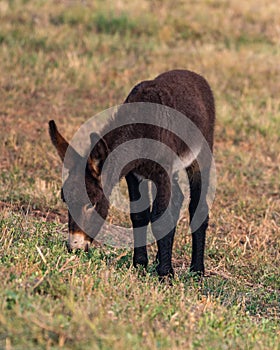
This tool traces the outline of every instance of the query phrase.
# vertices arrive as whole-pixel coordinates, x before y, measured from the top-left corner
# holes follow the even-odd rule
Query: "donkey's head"
[[[98,135],[94,134],[91,135],[92,143],[96,143],[94,140],[97,136],[99,141],[92,150],[88,159],[85,159],[77,153],[58,131],[55,123],[53,120],[49,122],[49,131],[52,142],[56,149],[63,163],[69,174],[63,185],[61,192],[61,197],[68,207],[68,227],[69,231],[68,242],[68,249],[82,249],[87,251],[95,236],[98,232],[102,224],[102,220],[97,220],[89,231],[85,232],[78,225],[73,218],[73,211],[79,218],[79,223],[86,222],[95,209],[101,218],[105,219],[107,215],[109,204],[103,192],[101,184],[101,170],[108,153],[108,149],[106,143],[103,139],[99,139]],[[81,195],[86,188],[87,198],[83,199]],[[89,206],[88,198],[93,205]],[[67,158],[65,156],[67,150]]]

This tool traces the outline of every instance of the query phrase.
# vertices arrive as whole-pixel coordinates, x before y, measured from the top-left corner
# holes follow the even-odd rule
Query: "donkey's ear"
[[[58,131],[55,123],[52,119],[50,122],[49,120],[49,133],[53,144],[57,150],[60,157],[63,162],[65,168],[69,169],[70,170],[71,169],[81,161],[83,161],[83,157],[78,153],[75,150],[64,138]],[[66,150],[67,152],[67,156],[65,159]]]
[[[108,148],[107,144],[104,139],[100,137],[97,133],[92,133],[90,136],[91,143],[91,147],[92,149],[88,160],[88,164],[91,171],[94,176],[100,176],[103,164],[107,157],[109,152],[108,153]]]
[[[51,140],[57,151],[62,161],[64,161],[65,154],[69,144],[64,138],[58,131],[57,127],[53,119],[50,121],[49,122],[49,132]]]

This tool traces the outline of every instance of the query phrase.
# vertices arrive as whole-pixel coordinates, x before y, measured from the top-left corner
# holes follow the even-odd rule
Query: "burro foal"
[[[172,257],[172,248],[177,221],[184,196],[178,183],[177,171],[180,167],[185,169],[189,182],[190,191],[189,212],[192,237],[192,255],[190,271],[200,275],[204,275],[204,260],[205,238],[208,222],[208,207],[206,199],[211,167],[215,116],[214,98],[208,83],[202,76],[187,70],[174,70],[162,74],[154,79],[141,82],[133,88],[116,114],[103,129],[97,142],[95,142],[97,135],[93,132],[90,136],[93,147],[85,160],[85,168],[83,174],[83,181],[77,179],[77,164],[81,158],[58,131],[54,121],[49,121],[49,129],[51,140],[64,164],[68,168],[71,186],[65,199],[65,183],[62,189],[62,197],[70,207],[80,207],[81,212],[86,211],[87,204],[77,201],[83,183],[94,210],[104,221],[107,216],[110,202],[103,189],[102,175],[108,180],[113,172],[105,166],[107,157],[120,145],[132,140],[153,140],[156,145],[162,144],[172,151],[159,150],[147,141],[148,145],[144,153],[148,155],[130,159],[120,171],[118,179],[125,177],[127,183],[131,206],[138,201],[145,191],[149,198],[148,188],[144,186],[143,179],[151,180],[156,188],[156,196],[143,208],[138,211],[132,210],[130,215],[133,227],[134,245],[133,263],[135,267],[139,265],[146,267],[148,263],[146,243],[147,225],[151,224],[153,234],[157,242],[157,271],[160,277],[173,276]],[[93,224],[96,233],[86,231],[81,221],[77,222],[69,209],[69,236],[68,243],[69,249],[87,249],[102,226],[102,220]],[[130,104],[136,104],[136,110],[140,112],[145,103],[156,107],[149,113],[149,119],[139,121],[136,117],[137,113],[130,113],[130,124],[120,122],[124,117],[124,109]],[[177,124],[178,133],[172,126],[175,122],[172,111],[179,113],[182,123]],[[68,150],[72,155],[66,162],[65,155]],[[158,158],[149,157],[149,152],[153,154],[159,153]],[[167,111],[158,109],[157,106],[166,107]],[[131,144],[126,152],[133,152]],[[137,149],[143,147],[137,142]]]

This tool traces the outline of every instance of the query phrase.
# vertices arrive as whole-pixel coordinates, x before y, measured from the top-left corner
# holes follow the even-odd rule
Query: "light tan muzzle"
[[[83,232],[82,231],[79,231],[75,232],[69,232],[67,247],[68,247],[68,251],[79,249],[86,251],[88,251],[92,241],[92,239]]]

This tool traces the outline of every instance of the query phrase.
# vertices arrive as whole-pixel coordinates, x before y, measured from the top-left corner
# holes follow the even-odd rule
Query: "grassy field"
[[[0,1],[0,282],[0,350],[39,349],[280,349],[280,279],[280,175],[280,8],[277,0],[181,1],[154,0],[150,1],[43,1]],[[186,68],[205,75],[216,97],[217,119],[215,138],[215,157],[218,177],[216,197],[211,212],[211,221],[207,239],[206,262],[206,277],[200,283],[188,276],[191,249],[187,223],[188,215],[178,226],[174,251],[175,280],[172,287],[159,283],[151,264],[145,276],[132,268],[132,252],[103,246],[91,249],[89,253],[69,254],[66,249],[67,217],[66,209],[60,200],[61,163],[48,137],[48,119],[55,119],[69,140],[82,123],[98,112],[123,101],[133,85],[140,81],[174,68]],[[155,256],[155,246],[150,246],[150,256]]]

